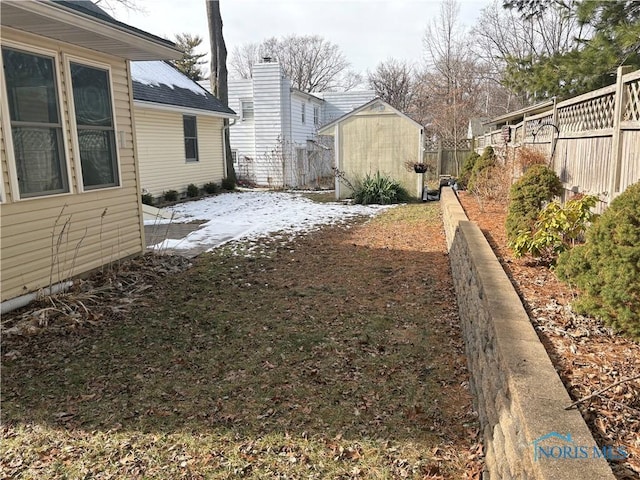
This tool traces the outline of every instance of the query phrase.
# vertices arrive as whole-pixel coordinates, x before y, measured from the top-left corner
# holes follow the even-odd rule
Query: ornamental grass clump
[[[521,233],[533,230],[539,214],[543,207],[555,197],[560,195],[563,189],[561,181],[553,170],[543,165],[532,165],[522,177],[511,186],[509,197],[509,203],[506,224],[507,237],[509,242],[515,242]]]
[[[585,245],[580,245],[560,255],[557,262],[556,273],[560,279],[578,288],[580,295],[572,305],[577,312],[600,318],[608,325],[640,340],[640,183],[635,183],[613,201],[609,207],[587,231]]]
[[[379,171],[374,175],[367,174],[362,180],[356,182],[354,186],[353,198],[355,203],[364,205],[373,204],[387,204],[400,203],[408,201],[410,197],[406,189],[397,181],[387,176],[382,176]]]

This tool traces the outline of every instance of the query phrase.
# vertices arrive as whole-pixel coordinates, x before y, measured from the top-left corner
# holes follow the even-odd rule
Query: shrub
[[[495,153],[492,147],[488,145],[484,150],[481,156],[478,157],[474,162],[469,176],[468,185],[468,189],[473,192],[475,186],[479,178],[486,178],[486,171],[490,169],[496,165],[496,158]]]
[[[540,213],[532,231],[521,232],[509,245],[517,258],[527,254],[552,263],[559,254],[575,246],[576,241],[583,239],[585,231],[595,217],[591,210],[596,204],[597,197],[588,195],[571,199],[563,206],[557,202],[548,203]]]
[[[458,180],[458,184],[464,188],[466,188],[469,182],[473,168],[475,164],[480,157],[478,153],[474,151],[466,158],[463,164]]]
[[[221,185],[222,189],[226,190],[231,191],[235,190],[235,182],[232,178],[228,177],[226,177],[222,180]]]
[[[164,192],[163,191],[163,196],[164,200],[168,202],[177,201],[178,199],[178,192],[175,190],[169,190]]]
[[[194,198],[199,196],[200,192],[200,190],[198,186],[192,183],[187,186],[186,194],[188,198]]]
[[[545,203],[562,193],[562,184],[554,171],[543,165],[532,165],[521,178],[511,186],[506,226],[508,242],[514,242],[521,232],[532,231],[539,214]]]
[[[204,183],[203,190],[208,194],[214,194],[218,193],[220,189],[219,185],[214,182],[209,182],[205,184]]]
[[[153,206],[154,204],[154,198],[152,194],[148,193],[143,193],[141,197],[141,200],[143,204]]]
[[[528,147],[523,147],[518,150],[517,157],[517,161],[523,171],[525,171],[533,165],[544,165],[548,162],[545,156],[542,152]]]
[[[388,204],[404,202],[408,201],[410,197],[405,188],[400,185],[397,181],[387,176],[382,176],[379,172],[372,176],[367,174],[364,179],[357,181],[354,187],[354,202],[360,204]]]
[[[556,272],[560,279],[577,287],[581,293],[573,305],[578,312],[601,318],[607,324],[636,338],[640,338],[640,183],[635,183],[613,201],[609,207],[586,232],[586,243],[559,255]]]

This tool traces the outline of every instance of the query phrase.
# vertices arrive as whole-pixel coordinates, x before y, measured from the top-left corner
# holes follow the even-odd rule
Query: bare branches
[[[565,408],[565,410],[569,410],[578,405],[593,398],[598,396],[608,390],[622,384],[640,379],[640,374],[624,379],[622,379],[608,386],[596,391],[591,394],[584,397],[574,402]]]
[[[411,105],[414,93],[413,86],[413,69],[411,65],[406,62],[391,58],[383,62],[379,63],[374,71],[368,73],[368,78],[369,86],[375,91],[377,96],[402,112],[406,112]]]
[[[350,65],[338,46],[317,35],[309,35],[303,36],[291,35],[286,37],[278,38],[273,37],[265,40],[260,44],[250,43],[235,48],[231,55],[230,65],[235,76],[241,78],[251,78],[253,65],[265,57],[269,57],[279,62],[295,88],[308,92],[324,91],[339,88],[347,90],[362,83],[358,75],[348,69]]]

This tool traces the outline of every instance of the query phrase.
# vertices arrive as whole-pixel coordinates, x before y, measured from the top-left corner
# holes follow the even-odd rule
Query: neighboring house
[[[0,74],[1,119],[0,123],[1,271],[3,301],[50,286],[114,261],[143,253],[145,247],[132,117],[133,100],[129,60],[177,59],[181,56],[172,43],[117,21],[88,1],[17,1],[3,0],[0,4],[2,67]]]
[[[135,128],[142,191],[159,198],[165,191],[175,190],[182,194],[190,183],[200,187],[209,182],[219,183],[226,175],[226,164],[224,158],[224,138],[223,131],[225,118],[235,118],[235,113],[197,83],[180,72],[167,62],[159,61],[147,61],[131,63],[134,102]]]
[[[332,176],[333,161],[328,148],[316,134],[321,125],[350,111],[375,97],[374,91],[305,93],[292,87],[280,64],[265,58],[261,63],[254,64],[252,79],[228,80],[229,106],[241,116],[230,128],[230,141],[238,177],[250,180],[259,185],[276,186],[297,186],[316,185],[320,179]]]
[[[318,133],[322,135],[330,135],[334,137],[335,168],[342,172],[347,180],[352,183],[368,174],[379,172],[400,182],[413,197],[422,198],[422,175],[415,173],[411,167],[416,163],[423,163],[423,127],[406,115],[379,99],[375,99],[322,127]],[[348,198],[352,193],[351,189],[336,177],[335,190],[337,199]]]

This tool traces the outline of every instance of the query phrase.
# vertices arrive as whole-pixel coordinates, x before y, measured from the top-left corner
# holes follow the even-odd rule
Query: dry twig
[[[621,384],[627,383],[635,380],[640,379],[640,374],[631,377],[620,380],[608,386],[582,398],[574,402],[565,408],[565,410],[569,410],[574,407],[601,394],[610,389]]]

